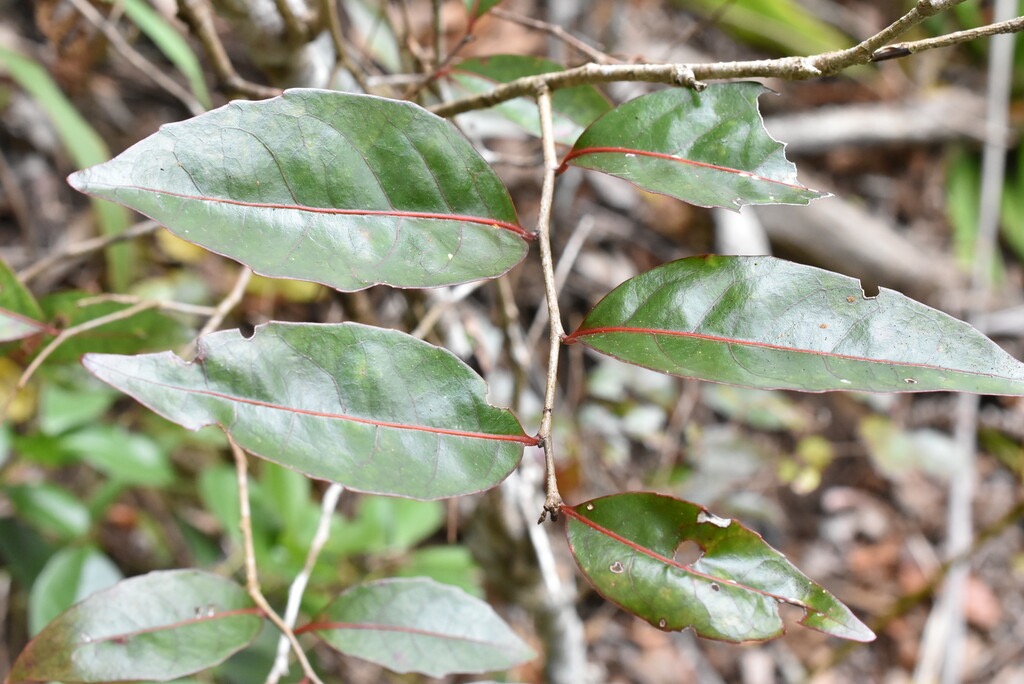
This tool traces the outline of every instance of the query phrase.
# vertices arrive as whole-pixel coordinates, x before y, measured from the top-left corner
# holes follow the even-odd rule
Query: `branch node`
[[[692,68],[685,64],[678,64],[674,66],[673,81],[675,85],[692,89],[697,92],[701,92],[707,87],[706,83],[697,80]]]

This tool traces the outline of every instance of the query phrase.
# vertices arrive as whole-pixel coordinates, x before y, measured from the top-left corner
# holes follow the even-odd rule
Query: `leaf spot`
[[[81,637],[82,642],[85,643],[91,643],[92,641],[92,637],[88,634],[83,633]]]
[[[624,573],[625,569],[621,562],[615,561],[609,568],[610,571],[615,574],[620,574]]]
[[[852,384],[852,381],[851,381],[847,379],[840,379],[839,382],[843,384]]]
[[[857,299],[853,296],[848,296],[846,299],[848,303],[854,303],[856,300]]]
[[[589,511],[593,511],[594,509],[594,505],[590,503],[589,502],[586,506],[586,509]]]
[[[658,622],[658,627],[661,629],[666,629],[667,627],[667,621],[665,618],[661,618]]]
[[[828,324],[824,323],[819,324],[819,328],[823,329],[827,329],[828,328]]]
[[[625,158],[635,158],[636,156],[636,154],[632,153],[627,153],[623,156],[625,156]]]
[[[907,384],[917,384],[917,380],[913,378],[904,378],[904,382]]]
[[[720,528],[728,528],[733,520],[726,518],[721,518],[703,510],[697,514],[696,523],[708,523]]]
[[[710,586],[711,590],[715,592],[719,592],[721,588],[719,584],[715,583],[711,583]]]

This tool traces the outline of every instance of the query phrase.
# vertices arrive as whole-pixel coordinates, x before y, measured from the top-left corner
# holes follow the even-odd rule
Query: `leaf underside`
[[[10,673],[10,683],[58,680],[66,683],[152,680],[169,681],[214,666],[253,641],[261,629],[262,619],[243,588],[228,579],[195,570],[175,570],[151,573],[120,582],[110,589],[96,593],[59,616],[43,629],[24,650]]]
[[[563,162],[603,172],[623,178],[646,190],[671,196],[699,206],[736,209],[749,204],[803,204],[826,195],[798,184],[795,166],[785,158],[783,144],[773,139],[764,128],[756,98],[767,89],[756,83],[713,84],[700,93],[689,89],[667,89],[636,98],[607,113],[587,128]]]
[[[335,481],[355,490],[421,499],[433,499],[472,493],[492,487],[504,479],[518,464],[525,444],[533,444],[511,412],[487,404],[485,382],[453,354],[398,331],[353,324],[303,324],[271,323],[258,327],[250,340],[235,331],[224,331],[201,338],[196,359],[188,364],[169,352],[139,356],[88,354],[82,362],[92,373],[172,421],[193,430],[215,423],[227,430],[242,449],[320,479]]]
[[[237,101],[187,121],[168,125],[109,162],[73,174],[68,180],[77,190],[122,203],[155,219],[182,238],[243,263],[262,275],[314,281],[342,290],[356,290],[380,283],[401,287],[428,287],[449,285],[501,275],[525,257],[528,235],[520,226],[508,192],[495,173],[452,124],[408,102],[322,90],[297,89],[261,102]]]
[[[666,264],[626,281],[597,304],[566,342],[579,342],[619,360],[675,375],[749,387],[811,391],[851,390],[889,392],[949,390],[987,394],[1024,395],[1024,366],[971,326],[884,287],[876,297],[865,297],[858,281],[842,275],[770,257],[709,256],[688,258]]]
[[[422,578],[384,580],[356,586],[340,595],[308,629],[314,631],[332,647],[348,655],[375,662],[396,672],[418,672],[437,678],[456,673],[479,673],[506,669],[532,659],[536,655],[487,604],[458,588]]]
[[[784,631],[778,604],[788,603],[805,609],[802,625],[845,639],[871,642],[875,635],[842,604],[822,587],[808,579],[758,535],[734,521],[716,517],[700,506],[657,493],[629,493],[596,499],[563,511],[568,516],[567,534],[574,558],[586,577],[604,597],[662,630],[675,631],[692,628],[698,636],[732,642],[757,641],[779,637]],[[684,541],[695,542],[703,550],[700,559],[687,565],[673,559],[679,547]]]

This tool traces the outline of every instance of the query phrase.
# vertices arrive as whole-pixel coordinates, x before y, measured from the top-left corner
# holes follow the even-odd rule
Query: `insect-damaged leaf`
[[[770,257],[707,256],[687,258],[663,265],[625,282],[600,301],[566,342],[578,342],[624,361],[674,375],[752,387],[810,391],[851,390],[886,392],[951,390],[987,394],[1024,395],[1024,366],[971,326],[884,287],[876,297],[865,297],[858,281],[842,275]]]
[[[456,673],[478,673],[506,669],[532,659],[536,655],[487,604],[458,588],[423,578],[382,580],[353,587],[334,600],[316,621],[301,631],[314,631],[330,645],[343,653],[377,663],[397,672],[419,672],[436,678]]]
[[[526,253],[528,234],[520,227],[510,197],[500,179],[452,124],[411,103],[331,91],[296,89],[264,102],[237,101],[193,119],[167,126],[110,161],[72,175],[68,182],[83,192],[120,202],[157,220],[181,237],[248,265],[259,274],[320,282],[341,290],[357,290],[379,283],[400,287],[426,287],[448,285],[500,275],[520,261]]]
[[[9,676],[10,684],[55,680],[67,683],[142,680],[167,681],[211,667],[251,643],[261,629],[262,618],[243,588],[228,579],[195,570],[175,570],[150,573],[120,582],[113,587],[95,594],[60,615],[42,630],[20,655]]]
[[[700,636],[734,642],[771,639],[784,633],[778,604],[788,603],[805,609],[801,624],[838,637],[858,641],[872,641],[875,635],[825,589],[808,579],[758,535],[734,521],[714,516],[703,507],[667,496],[650,493],[629,493],[596,499],[573,508],[561,508],[568,518],[567,533],[572,552],[582,572],[604,597],[663,630],[680,630],[690,627]],[[699,545],[703,555],[691,563],[674,559],[681,544],[688,541]]]
[[[476,492],[499,484],[518,464],[525,444],[535,444],[510,412],[487,404],[485,382],[453,354],[400,332],[354,324],[301,324],[271,323],[258,327],[252,339],[244,339],[238,331],[226,331],[202,337],[196,359],[188,364],[169,352],[138,356],[88,354],[82,363],[96,376],[133,397],[170,420],[192,430],[218,423],[247,451],[320,479],[335,481],[356,490],[430,500]]]
[[[783,145],[770,137],[764,128],[757,104],[757,96],[766,89],[755,83],[734,83],[708,86],[702,93],[687,89],[667,89],[631,100],[602,116],[581,135],[563,162],[619,176],[646,190],[673,196],[695,205],[736,209],[748,204],[804,204],[825,194],[798,185],[795,166],[785,158]]]

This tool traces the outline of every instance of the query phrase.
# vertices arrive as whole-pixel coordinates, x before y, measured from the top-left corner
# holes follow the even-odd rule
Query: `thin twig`
[[[990,36],[1024,31],[1024,16],[1013,19],[998,22],[984,26],[959,31],[933,38],[892,44],[878,49],[873,53],[871,61],[878,62],[907,56],[923,51],[951,46]]]
[[[979,210],[967,321],[974,323],[983,311],[990,291],[991,273],[998,236],[1000,206],[1005,180],[1007,146],[1006,137],[998,133],[1009,126],[1010,95],[1013,66],[1014,40],[1008,35],[993,40],[989,53],[986,120],[990,123],[983,155]],[[968,558],[951,565],[944,583],[942,595],[929,617],[922,639],[921,655],[915,675],[917,681],[939,681],[950,684],[961,681],[967,636],[964,609],[966,585],[970,569]],[[951,477],[947,515],[947,553],[954,557],[971,549],[973,532],[972,505],[976,491],[979,396],[964,394],[958,397],[954,431],[954,438],[960,457],[957,470]],[[1017,11],[1018,0],[997,0],[996,18],[1012,17]]]
[[[199,338],[217,329],[223,322],[228,313],[239,303],[244,295],[245,289],[251,279],[253,274],[251,269],[243,266],[232,289],[215,308],[212,314],[195,338],[183,352],[184,356],[190,356],[194,353],[196,344]]]
[[[154,302],[154,308],[186,314],[206,317],[213,315],[217,310],[213,307],[166,300],[151,300],[135,295],[115,293],[107,293],[92,297],[84,298],[77,302],[77,306],[90,306],[107,302],[113,302],[123,304],[137,304],[145,302]]]
[[[343,68],[349,72],[359,87],[366,93],[373,93],[366,79],[366,74],[352,58],[349,52],[343,33],[336,0],[321,0],[321,11],[326,17],[328,28],[336,54],[336,68]]]
[[[185,88],[165,74],[161,69],[150,62],[129,44],[114,25],[110,22],[92,5],[85,0],[71,0],[72,4],[79,13],[100,30],[117,51],[134,67],[182,103],[192,115],[199,115],[206,111],[202,104]]]
[[[337,483],[332,483],[324,493],[321,502],[321,512],[319,521],[301,572],[294,579],[289,589],[288,599],[283,620],[289,629],[293,629],[296,623],[302,598],[317,559],[329,539],[330,523],[345,487]],[[286,634],[282,633],[278,646],[274,664],[266,680],[266,684],[276,684],[281,677],[288,674],[288,652],[291,645]]]
[[[281,90],[248,81],[240,76],[234,68],[216,31],[211,10],[206,0],[178,0],[179,16],[189,25],[190,29],[202,45],[211,63],[218,80],[230,93],[258,99],[270,98],[281,94]]]
[[[294,46],[300,46],[308,41],[309,28],[307,22],[297,16],[288,0],[274,0],[274,3],[284,23],[288,44]]]
[[[481,287],[487,281],[478,281],[471,283],[467,283],[452,289],[444,298],[434,303],[410,334],[414,337],[421,339],[426,336],[444,313],[448,311],[456,304]]]
[[[93,238],[67,246],[46,256],[22,270],[18,274],[19,279],[24,282],[28,282],[60,262],[77,258],[105,249],[111,245],[155,232],[160,226],[156,221],[147,220],[136,224],[121,233]]]
[[[881,32],[852,48],[809,56],[759,60],[686,64],[616,64],[612,65],[590,64],[562,71],[520,78],[501,85],[486,93],[436,105],[430,110],[439,116],[448,117],[469,111],[491,107],[514,98],[533,95],[541,85],[554,89],[590,84],[631,81],[656,83],[701,89],[707,79],[724,80],[757,77],[771,77],[789,80],[800,80],[836,74],[851,67],[869,63],[878,55],[884,55],[884,44],[898,37],[931,15],[956,3],[934,3],[921,0],[915,8]],[[950,41],[938,44],[932,39],[901,44],[902,48],[914,52],[966,42],[986,35],[1024,30],[1024,26],[1016,21],[1005,23],[994,30],[987,27],[950,34]]]
[[[544,155],[544,173],[537,229],[537,238],[540,251],[549,321],[549,355],[545,393],[538,439],[545,453],[546,476],[545,487],[546,494],[544,507],[538,522],[543,522],[549,513],[554,521],[563,503],[558,490],[551,436],[560,348],[565,335],[558,304],[550,237],[550,229],[554,192],[555,174],[558,167],[553,130],[550,88],[543,85],[537,89],[537,99]]]
[[[567,44],[596,63],[603,64],[621,63],[622,61],[607,54],[593,47],[565,30],[561,26],[509,11],[495,6],[489,11],[489,15],[523,26],[543,31]]]
[[[228,438],[236,466],[237,484],[239,493],[240,517],[239,525],[242,534],[247,592],[268,619],[287,637],[307,679],[317,684],[323,684],[313,669],[294,633],[270,605],[261,592],[256,565],[251,520],[248,484],[248,466],[246,454],[228,433]]]
[[[65,329],[52,340],[33,360],[23,372],[10,395],[4,403],[0,417],[5,419],[11,402],[14,398],[28,383],[31,378],[38,369],[64,342],[83,332],[131,317],[145,310],[157,308],[160,303],[152,300],[138,303],[125,309],[87,321],[78,325]]]

